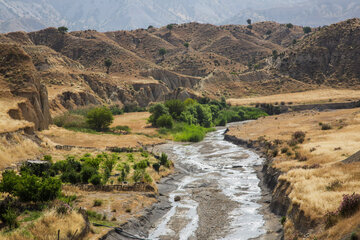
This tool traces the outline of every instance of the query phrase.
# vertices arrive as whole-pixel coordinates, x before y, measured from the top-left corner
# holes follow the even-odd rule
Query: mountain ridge
[[[245,0],[240,3],[235,0],[199,0],[195,1],[157,0],[121,0],[117,1],[111,0],[100,0],[96,1],[88,0],[77,1],[65,0],[61,1],[53,0],[36,0],[32,1],[22,0],[0,0],[0,32],[27,31],[36,31],[48,27],[56,27],[64,25],[73,30],[81,30],[94,29],[100,31],[112,31],[120,29],[127,30],[146,28],[150,25],[158,27],[172,23],[181,23],[192,22],[207,23],[219,25],[230,24],[244,24],[249,17],[255,22],[264,21],[275,21],[283,23],[291,22],[297,25],[306,25],[317,26],[326,25],[350,18],[360,16],[360,4],[354,0],[345,1],[335,0],[317,0],[313,1],[303,0],[279,0],[273,1],[267,0],[255,1]]]

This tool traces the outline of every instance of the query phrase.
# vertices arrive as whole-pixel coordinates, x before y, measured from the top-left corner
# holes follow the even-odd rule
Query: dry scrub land
[[[298,204],[305,215],[317,223],[316,228],[310,231],[310,239],[339,239],[346,234],[358,231],[358,224],[360,220],[360,211],[349,218],[340,219],[334,226],[325,229],[325,214],[336,211],[341,203],[343,194],[360,193],[360,162],[348,164],[342,163],[342,160],[355,153],[360,149],[360,108],[355,109],[341,110],[324,112],[310,111],[284,114],[262,118],[256,121],[248,122],[241,126],[230,128],[229,135],[246,140],[260,141],[273,146],[266,154],[274,156],[273,166],[283,172],[278,181],[284,181],[291,184],[286,191],[293,204]],[[285,223],[285,239],[293,239],[297,234],[294,230],[293,222],[288,219]],[[290,142],[295,131],[303,131],[305,135],[304,142],[296,144]],[[322,130],[324,125],[331,127],[327,130]]]
[[[360,99],[360,90],[338,89],[320,89],[316,90],[302,92],[292,93],[279,94],[267,96],[257,96],[245,98],[234,98],[228,99],[228,103],[232,105],[252,105],[258,103],[266,103],[273,104],[282,102],[287,103],[291,102],[296,105],[307,104],[316,104],[334,102],[338,102],[355,101]]]
[[[76,132],[57,127],[53,125],[47,130],[36,132],[37,140],[25,137],[22,131],[3,134],[0,139],[0,158],[1,162],[0,169],[4,170],[9,167],[18,168],[19,163],[27,159],[36,159],[46,155],[52,155],[54,163],[71,155],[80,158],[87,153],[95,156],[104,152],[107,147],[128,148],[138,149],[144,146],[161,143],[165,141],[154,136],[157,135],[156,129],[149,127],[147,120],[149,113],[143,112],[141,113],[127,113],[115,117],[112,127],[128,125],[131,129],[131,133],[124,135],[116,135],[99,133],[95,134]],[[156,195],[157,188],[156,183],[163,177],[172,173],[173,168],[160,167],[160,171],[156,172],[151,166],[158,161],[151,155],[139,152],[118,154],[120,161],[115,165],[112,175],[109,180],[109,184],[118,184],[118,175],[121,175],[116,166],[126,163],[130,165],[130,171],[128,179],[130,186],[132,182],[134,171],[132,165],[147,158],[150,164],[146,171],[153,180],[150,185],[154,188],[154,192],[131,191],[124,191],[114,190],[109,192],[85,190],[71,185],[64,185],[62,191],[65,196],[72,196],[76,195],[76,199],[71,202],[72,207],[85,209],[94,212],[89,220],[112,226],[119,226],[132,218],[141,216],[146,208],[157,202]],[[67,233],[73,234],[77,231],[84,229],[85,223],[81,215],[74,211],[68,215],[60,216],[52,210],[39,212],[29,212],[18,217],[20,228],[8,233],[0,232],[0,239],[29,239],[26,235],[44,239],[55,239],[59,228],[64,238]],[[107,233],[109,229],[100,227],[93,227],[86,239],[97,239]],[[20,122],[14,127],[21,128],[20,121],[12,120],[14,124]],[[70,146],[72,147],[63,150],[60,146]],[[100,206],[95,206],[95,201],[101,202]],[[6,127],[5,117],[3,122]],[[73,222],[77,224],[68,224]]]

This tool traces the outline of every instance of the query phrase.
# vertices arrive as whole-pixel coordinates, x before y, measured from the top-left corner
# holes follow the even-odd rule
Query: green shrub
[[[102,108],[96,108],[90,111],[87,115],[87,120],[86,120],[90,128],[95,130],[98,131],[106,130],[110,126],[114,119],[112,114],[110,110],[109,109],[105,107],[100,107]]]
[[[358,240],[359,238],[357,233],[353,232],[350,237],[350,240]]]
[[[96,168],[89,166],[85,165],[81,171],[80,174],[81,181],[82,183],[87,184],[89,181],[94,175],[98,175],[98,172]]]
[[[52,162],[52,156],[50,155],[44,155],[43,158],[44,161]]]
[[[321,126],[321,130],[328,130],[332,129],[331,125],[327,124],[322,124]]]
[[[61,206],[56,207],[56,211],[58,215],[64,215],[68,214],[69,210],[70,210],[69,207],[64,204],[59,205]]]
[[[308,27],[303,27],[303,31],[306,35],[307,34],[311,32],[312,32],[312,31],[311,27],[310,27],[306,26]]]
[[[159,117],[164,115],[168,115],[169,113],[168,109],[167,108],[164,104],[158,103],[160,104],[156,104],[150,107],[149,112],[152,114],[149,119],[149,122],[152,123],[153,126],[156,126],[156,123]]]
[[[300,131],[295,131],[297,132],[293,133],[292,138],[293,139],[297,141],[299,143],[303,143],[305,139],[306,134],[304,133],[306,132]]]
[[[289,148],[288,147],[284,147],[281,149],[281,153],[283,153],[283,154],[288,152],[289,150]]]
[[[280,220],[280,222],[283,226],[284,225],[286,221],[286,217],[284,216],[282,216]]]
[[[168,166],[168,160],[169,162],[167,154],[163,153],[162,153],[159,159],[160,161],[160,165],[166,166],[167,164]]]
[[[15,171],[11,170],[5,170],[2,174],[2,180],[0,184],[0,188],[1,192],[6,192],[12,194],[14,194],[16,190],[16,188],[15,188],[21,177],[16,174]]]
[[[163,115],[159,117],[156,122],[156,126],[159,127],[164,127],[169,129],[173,128],[174,124],[174,122],[171,116],[172,115]]]
[[[189,43],[187,42],[185,42],[184,45],[186,48],[189,48]]]
[[[132,132],[131,131],[130,127],[126,126],[118,126],[111,128],[111,131],[114,132],[122,131],[128,133]]]
[[[159,173],[160,169],[160,165],[161,167],[160,163],[154,163],[152,166],[155,171]]]
[[[287,26],[285,27],[289,28],[293,28],[293,24],[291,23],[289,23],[285,25]]]
[[[5,213],[4,212],[1,216],[1,218],[4,224],[10,228],[11,229],[20,227],[19,226],[19,224],[17,220],[17,215],[14,209],[8,208]]]
[[[109,108],[112,114],[115,115],[122,115],[124,113],[124,109],[120,108],[120,106],[118,105],[111,105]]]
[[[58,31],[63,34],[67,33],[68,32],[68,28],[64,26],[60,26],[62,27],[58,27]]]
[[[77,183],[81,182],[81,177],[80,173],[77,172],[73,170],[69,171],[67,171],[62,174],[61,177],[61,181],[65,183],[77,184]]]
[[[185,109],[185,103],[180,100],[176,100],[178,99],[174,100],[169,100],[165,102],[165,105],[168,110],[169,114],[171,115],[173,119],[178,120],[180,119],[181,114]]]
[[[101,183],[101,181],[102,179],[100,174],[96,174],[92,176],[89,180],[90,183],[94,185],[100,185]]]
[[[149,165],[149,161],[147,160],[141,160],[141,161],[133,165],[133,167],[135,170],[140,169],[146,169]]]
[[[93,206],[96,207],[101,206],[103,202],[101,201],[103,200],[99,200],[97,199],[95,200],[94,201]]]

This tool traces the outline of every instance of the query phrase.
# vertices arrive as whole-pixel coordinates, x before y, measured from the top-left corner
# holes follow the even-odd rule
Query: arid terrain
[[[39,160],[50,154],[55,163],[65,159],[72,155],[81,160],[88,153],[95,157],[104,152],[112,156],[110,150],[120,150],[118,161],[119,165],[131,162],[132,166],[144,160],[148,165],[157,163],[157,158],[151,154],[152,146],[167,142],[148,122],[149,112],[135,112],[116,115],[111,127],[127,126],[132,130],[125,133],[85,132],[54,126],[54,119],[75,110],[93,106],[115,106],[131,109],[147,108],[154,103],[172,99],[225,99],[231,105],[259,107],[263,104],[273,107],[287,107],[283,114],[265,117],[234,128],[227,133],[234,141],[241,139],[247,142],[249,147],[255,147],[271,159],[265,165],[273,175],[269,174],[273,189],[271,205],[272,210],[283,218],[285,239],[305,238],[310,239],[343,239],[353,232],[358,233],[359,211],[348,217],[331,216],[331,224],[326,224],[328,213],[336,211],[342,200],[343,194],[360,193],[359,161],[348,163],[342,161],[359,151],[360,111],[358,104],[360,99],[360,72],[358,64],[360,60],[360,19],[351,19],[328,26],[311,29],[311,33],[305,34],[302,27],[271,22],[262,22],[253,24],[216,26],[208,24],[190,23],[129,31],[101,32],[93,30],[69,32],[54,28],[50,28],[31,33],[17,32],[0,35],[0,170],[17,169],[25,160]],[[172,164],[155,171],[152,167],[147,173],[154,181],[147,185],[151,191],[104,191],[97,189],[68,185],[62,189],[70,195],[76,193],[77,197],[72,203],[75,208],[82,207],[95,212],[91,217],[113,226],[125,223],[133,217],[139,217],[158,200],[156,183],[173,172]],[[44,240],[55,236],[55,227],[50,227],[50,234],[44,226],[57,226],[69,220],[61,218],[58,222],[51,211],[35,218],[35,225],[27,224],[25,233],[19,231],[7,237],[17,239],[28,234],[35,237],[34,228],[38,227],[44,234]],[[68,218],[84,220],[77,222],[82,226],[70,226],[63,224],[69,236],[79,234],[74,232],[79,229],[89,232],[84,214],[76,212]],[[87,238],[95,239],[107,233],[106,228],[93,228]],[[315,105],[314,109],[298,112],[293,111],[292,106]],[[337,104],[336,109],[317,111],[318,106],[332,103]],[[295,132],[299,132],[301,141],[292,138]],[[115,174],[118,178],[123,172],[115,169]],[[101,200],[101,206],[94,206],[96,200]],[[22,218],[33,218],[27,212]],[[111,61],[108,69],[104,64]],[[147,148],[151,153],[142,152]],[[129,149],[135,153],[125,153]]]

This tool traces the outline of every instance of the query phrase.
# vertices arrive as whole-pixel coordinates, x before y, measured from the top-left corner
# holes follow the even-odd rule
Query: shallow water
[[[259,186],[259,180],[253,167],[262,164],[263,159],[253,152],[224,140],[224,136],[225,128],[221,128],[213,132],[209,133],[205,139],[199,143],[186,145],[177,143],[167,144],[160,149],[165,152],[174,160],[176,167],[184,171],[186,176],[180,180],[177,190],[170,193],[169,196],[172,206],[169,212],[155,224],[157,226],[150,231],[149,239],[199,239],[198,234],[199,223],[203,220],[199,216],[199,203],[193,195],[195,189],[198,191],[206,190],[208,186],[219,189],[224,196],[234,202],[234,208],[229,212],[223,213],[219,209],[219,214],[226,214],[226,225],[219,227],[219,234],[212,236],[207,236],[211,239],[244,240],[259,237],[265,233],[264,226],[265,222],[259,210],[261,205],[257,203],[261,196],[261,190]],[[175,196],[180,196],[181,200],[177,202],[173,201]],[[215,228],[219,226],[205,226],[209,228]]]

